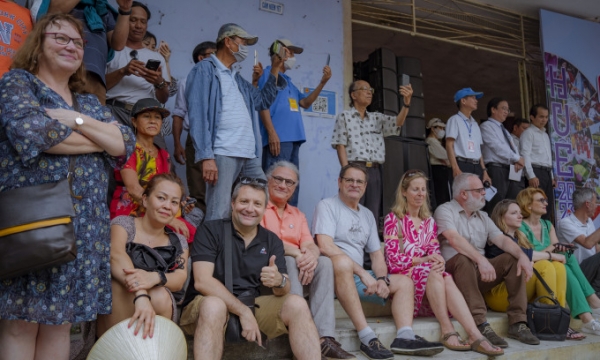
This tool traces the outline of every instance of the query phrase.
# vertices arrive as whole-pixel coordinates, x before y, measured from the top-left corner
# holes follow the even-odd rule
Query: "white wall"
[[[215,41],[219,28],[222,24],[231,22],[239,24],[248,32],[259,37],[259,41],[251,50],[249,58],[240,64],[245,78],[251,79],[254,51],[258,49],[259,59],[265,68],[269,63],[268,48],[275,39],[283,37],[304,48],[304,52],[297,56],[296,69],[286,72],[298,88],[316,86],[321,77],[327,54],[331,54],[330,66],[333,74],[325,89],[337,92],[337,108],[339,113],[344,107],[343,99],[346,86],[343,80],[344,67],[343,54],[344,47],[343,30],[343,0],[277,0],[284,5],[284,15],[273,14],[259,10],[259,0],[179,0],[175,1],[145,0],[152,14],[148,28],[158,39],[167,41],[172,51],[171,62],[172,75],[182,81],[193,66],[191,52],[198,43],[208,40]],[[311,224],[314,207],[320,199],[334,195],[337,191],[336,179],[340,168],[335,152],[329,144],[335,119],[308,116],[304,115],[307,142],[301,147],[300,162],[301,181],[299,206]],[[184,167],[180,166],[178,171],[184,180]],[[172,109],[175,102],[171,99],[166,105]]]

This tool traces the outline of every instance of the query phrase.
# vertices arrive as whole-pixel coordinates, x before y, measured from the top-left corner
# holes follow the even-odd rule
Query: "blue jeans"
[[[239,176],[243,176],[266,179],[265,175],[260,165],[260,158],[255,158],[251,159],[219,155],[215,155],[215,160],[218,171],[218,179],[215,185],[206,183],[206,198],[207,208],[205,220],[213,220],[226,218],[230,217],[231,209],[231,199],[232,187],[235,181]]]
[[[377,304],[384,306],[387,300],[380,297],[376,294],[368,295],[365,294],[366,287],[358,275],[355,274],[354,277],[355,283],[358,293],[359,297],[361,301],[369,302]],[[372,277],[376,279],[376,276],[372,270],[367,270]]]
[[[262,161],[263,169],[265,172],[275,163],[283,160],[291,162],[299,168],[299,149],[302,143],[300,142],[280,142],[280,152],[278,156],[273,156],[271,153],[268,145],[263,148],[263,157]],[[288,202],[291,205],[297,207],[300,184],[298,184],[294,193]]]

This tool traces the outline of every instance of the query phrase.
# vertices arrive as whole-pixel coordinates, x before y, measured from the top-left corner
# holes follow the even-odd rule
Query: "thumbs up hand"
[[[278,286],[282,283],[282,279],[283,275],[279,273],[277,265],[275,263],[276,256],[272,255],[269,260],[269,265],[262,268],[260,276],[262,284],[265,286],[270,288]]]

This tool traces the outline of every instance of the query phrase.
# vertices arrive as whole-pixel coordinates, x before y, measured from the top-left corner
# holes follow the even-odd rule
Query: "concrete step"
[[[348,351],[360,351],[360,343],[356,330],[349,319],[336,319],[336,326],[337,340],[341,343],[343,348]],[[367,322],[385,346],[389,346],[396,336],[396,328],[392,316],[385,316],[383,317],[368,317]],[[418,318],[413,321],[413,329],[416,334],[430,341],[439,341],[442,335],[439,324],[434,317],[429,317],[425,318]],[[501,336],[505,336],[508,330],[508,322],[504,313],[489,312],[488,315],[488,321],[494,330]],[[461,325],[456,320],[452,320],[455,329],[466,339],[466,333]]]
[[[600,359],[600,336],[586,334],[587,338],[582,341],[570,341],[558,342],[544,341],[538,346],[525,345],[515,340],[507,339],[509,346],[505,351],[505,355],[497,359],[532,360],[545,360],[564,359],[575,360]],[[256,345],[247,343],[235,344],[228,344],[225,349],[223,360],[256,359],[291,359],[292,355],[287,335],[276,339],[270,340],[268,350],[263,350]],[[363,306],[368,322],[384,345],[388,348],[395,337],[396,331],[389,305],[383,306],[366,303]],[[336,338],[345,350],[355,354],[358,360],[368,359],[360,351],[360,343],[355,329],[339,303],[336,301],[335,309],[336,313]],[[440,328],[436,318],[416,318],[413,323],[413,328],[416,334],[430,341],[439,341],[441,334]],[[508,330],[508,321],[505,313],[488,312],[488,321],[496,332],[505,338]],[[457,352],[446,349],[432,359],[487,359],[488,357],[471,351],[463,352]],[[462,327],[456,320],[452,320],[455,328],[465,339],[467,334]],[[189,348],[188,359],[193,360],[192,337],[188,341]],[[581,328],[581,321],[571,320],[571,327],[577,329]],[[415,357],[396,355],[395,360],[419,359]]]
[[[435,360],[453,360],[457,359],[466,360],[485,360],[489,359],[508,360],[556,360],[560,359],[579,360],[595,360],[600,358],[600,336],[589,335],[587,338],[581,341],[566,341],[560,342],[542,341],[540,345],[534,346],[530,345],[526,345],[516,340],[508,339],[509,347],[504,350],[505,354],[503,356],[494,358],[471,351],[462,352],[452,351],[447,349],[431,358]],[[395,355],[394,360],[406,360],[425,359],[422,357],[415,357],[400,355]],[[368,358],[359,352],[351,352],[356,356],[357,360],[368,360]]]

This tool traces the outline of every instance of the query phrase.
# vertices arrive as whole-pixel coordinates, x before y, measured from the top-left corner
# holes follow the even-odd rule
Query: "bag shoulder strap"
[[[544,287],[547,292],[548,292],[552,299],[556,300],[556,297],[554,293],[550,288],[542,277],[539,273],[534,267],[533,270],[533,271],[535,275],[536,275],[538,279]]]
[[[233,294],[232,273],[232,223],[229,221],[225,221],[224,224],[225,229],[224,230],[223,244],[224,244],[225,267],[224,271],[225,277],[225,285],[228,290]]]

